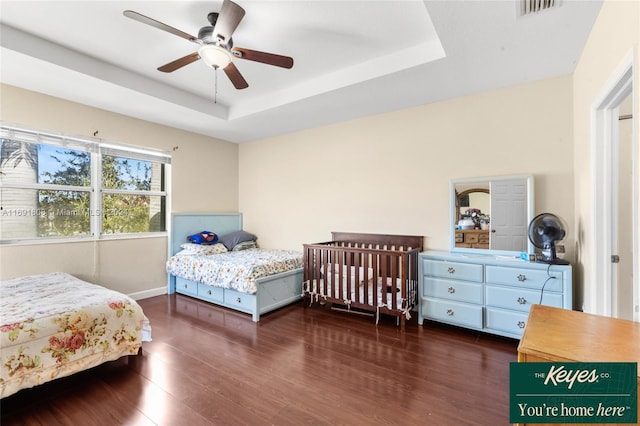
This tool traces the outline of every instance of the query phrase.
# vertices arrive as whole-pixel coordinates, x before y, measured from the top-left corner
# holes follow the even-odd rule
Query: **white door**
[[[504,180],[492,181],[490,189],[491,205],[491,223],[490,246],[492,250],[523,251],[523,247],[527,247],[527,231],[528,227],[527,218],[527,183],[521,179],[516,180]]]
[[[627,125],[634,129],[634,118],[621,125],[619,118],[620,112],[631,96],[631,114],[636,116],[638,108],[633,101],[637,97],[633,82],[634,55],[630,53],[603,88],[592,108],[592,130],[591,145],[593,160],[593,240],[592,273],[589,281],[585,286],[584,311],[595,314],[627,318],[640,322],[640,292],[638,250],[640,246],[638,193],[640,186],[637,156],[639,151],[633,130],[625,130]],[[630,131],[631,137],[623,136]]]
[[[612,316],[633,321],[633,266],[634,262],[632,230],[633,226],[633,146],[632,130],[633,126],[631,95],[622,101],[619,110],[618,130],[613,132],[615,138],[611,142],[613,146],[612,164],[613,176],[611,189],[613,197],[611,217],[612,217],[612,266],[611,270]]]

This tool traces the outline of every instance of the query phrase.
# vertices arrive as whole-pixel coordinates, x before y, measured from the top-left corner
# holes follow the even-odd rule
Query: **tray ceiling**
[[[0,6],[0,78],[1,82],[126,115],[239,143],[304,129],[573,72],[602,1],[563,1],[555,9],[520,18],[517,1],[364,1],[299,0],[295,1],[236,0],[247,12],[233,36],[235,46],[292,56],[295,62],[291,70],[239,59],[233,61],[250,85],[246,90],[235,90],[222,71],[215,71],[199,61],[168,74],[157,71],[157,67],[197,50],[197,44],[127,18],[121,13],[128,8],[194,35],[207,23],[206,14],[219,11],[222,1],[1,1]]]

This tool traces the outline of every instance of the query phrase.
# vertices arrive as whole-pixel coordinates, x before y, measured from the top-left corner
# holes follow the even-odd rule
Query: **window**
[[[158,233],[166,232],[167,190],[166,186],[171,156],[163,152],[66,137],[1,126],[0,173],[0,241],[5,242],[36,239],[102,237],[107,236]]]

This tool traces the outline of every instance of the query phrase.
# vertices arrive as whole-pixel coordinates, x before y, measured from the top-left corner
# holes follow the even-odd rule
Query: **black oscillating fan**
[[[532,244],[543,251],[543,258],[537,260],[538,262],[552,264],[569,265],[568,261],[558,258],[556,252],[556,243],[564,239],[566,235],[566,227],[561,219],[556,215],[549,213],[543,213],[538,215],[530,222],[528,230],[528,237]],[[544,254],[548,251],[548,255]]]

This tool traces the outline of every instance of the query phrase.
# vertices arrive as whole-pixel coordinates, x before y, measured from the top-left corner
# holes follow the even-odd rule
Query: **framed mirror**
[[[534,215],[534,179],[532,175],[511,175],[451,180],[450,220],[450,246],[452,252],[465,252],[481,254],[493,254],[518,255],[523,252],[533,253],[534,249],[527,236],[528,226]]]

